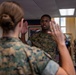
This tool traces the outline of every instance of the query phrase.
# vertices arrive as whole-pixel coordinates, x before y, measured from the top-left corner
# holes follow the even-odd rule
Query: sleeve
[[[35,56],[36,60],[36,65],[38,70],[41,75],[55,75],[58,70],[59,66],[57,63],[52,60],[50,55],[45,52],[41,50],[37,50],[37,52]]]
[[[50,60],[46,66],[44,70],[43,70],[41,75],[48,75],[46,74],[51,75],[56,75],[57,71],[58,71],[59,65],[55,62],[51,60]]]
[[[34,35],[36,34],[34,34],[28,38],[27,44],[31,46],[33,46],[32,42],[34,41],[35,37]]]
[[[27,44],[31,46],[32,46],[32,44],[31,40],[27,40]]]

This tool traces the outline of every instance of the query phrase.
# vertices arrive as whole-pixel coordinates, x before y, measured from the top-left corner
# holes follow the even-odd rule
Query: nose
[[[43,22],[43,25],[46,25],[46,22]]]

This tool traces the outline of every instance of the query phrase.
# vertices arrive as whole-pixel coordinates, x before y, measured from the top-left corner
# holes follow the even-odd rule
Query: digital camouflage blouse
[[[31,47],[22,43],[18,38],[13,38],[3,37],[5,38],[1,38],[0,41],[0,75],[55,75],[59,67],[58,64],[51,60],[51,58],[47,53],[43,51],[38,48],[34,47]]]

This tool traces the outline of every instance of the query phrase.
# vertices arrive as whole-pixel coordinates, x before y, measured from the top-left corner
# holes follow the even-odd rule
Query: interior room
[[[40,18],[43,14],[47,14],[51,16],[52,20],[53,20],[58,24],[59,24],[63,33],[64,34],[65,34],[67,38],[70,42],[71,44],[69,48],[69,51],[75,67],[76,67],[76,0],[8,0],[11,1],[15,1],[19,3],[23,8],[25,13],[25,17],[24,15],[26,21],[28,22],[28,31],[25,36],[25,41],[28,41],[28,38],[35,32],[33,31],[40,30],[41,30],[40,22]],[[2,30],[0,27],[0,39],[2,36]],[[7,1],[5,0],[0,0],[0,4],[1,3],[4,1]],[[21,37],[21,33],[20,36],[18,37]]]

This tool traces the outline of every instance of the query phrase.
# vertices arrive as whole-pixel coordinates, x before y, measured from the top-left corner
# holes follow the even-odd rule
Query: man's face
[[[47,30],[49,30],[50,26],[50,19],[48,17],[44,16],[44,18],[43,16],[40,22],[42,29]]]

